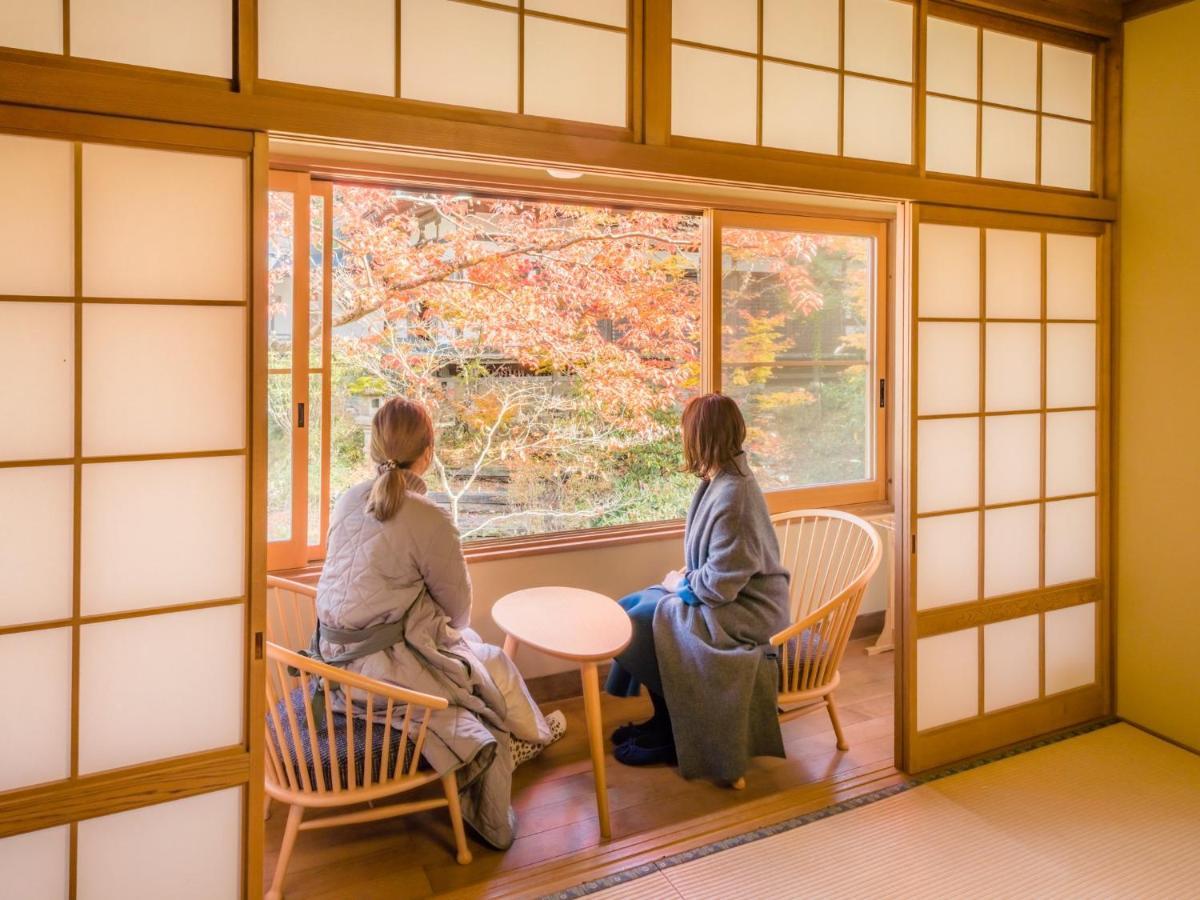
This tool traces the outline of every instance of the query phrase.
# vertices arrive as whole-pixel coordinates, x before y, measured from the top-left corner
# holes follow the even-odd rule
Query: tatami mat
[[[676,865],[663,865],[655,873],[591,895],[604,898],[923,897],[1200,897],[1200,757],[1120,723],[928,783],[892,797],[772,836]]]

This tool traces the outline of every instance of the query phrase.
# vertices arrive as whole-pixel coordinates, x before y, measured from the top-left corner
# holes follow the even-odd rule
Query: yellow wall
[[[1200,748],[1200,532],[1200,60],[1200,2],[1194,1],[1132,22],[1126,26],[1123,128],[1123,179],[1120,217],[1121,265],[1118,325],[1117,708],[1120,715],[1190,746]]]

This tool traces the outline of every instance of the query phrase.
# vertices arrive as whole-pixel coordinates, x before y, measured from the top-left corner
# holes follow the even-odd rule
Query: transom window
[[[368,452],[371,418],[385,398],[399,394],[426,404],[437,428],[436,453],[426,477],[429,495],[446,509],[466,541],[502,540],[677,520],[685,514],[696,480],[683,472],[678,418],[684,401],[703,390],[723,390],[738,400],[748,421],[751,460],[776,509],[811,501],[850,503],[884,497],[878,374],[882,336],[879,313],[886,228],[879,223],[573,203],[312,180],[305,174],[274,172],[270,201],[269,564],[278,569],[322,559],[330,507],[347,488],[376,474]]]

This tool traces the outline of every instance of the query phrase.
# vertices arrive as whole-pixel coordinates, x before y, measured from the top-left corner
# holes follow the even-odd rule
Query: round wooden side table
[[[576,662],[580,667],[589,746],[593,769],[601,837],[608,840],[611,835],[607,793],[597,664],[612,658],[628,645],[632,637],[632,626],[627,614],[613,599],[595,592],[567,587],[540,587],[513,592],[501,598],[492,609],[493,620],[506,634],[504,649],[512,659],[521,643],[554,657]]]

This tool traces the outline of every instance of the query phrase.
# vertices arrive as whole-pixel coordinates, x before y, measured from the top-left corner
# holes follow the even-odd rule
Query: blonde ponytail
[[[420,404],[396,396],[382,405],[373,418],[370,449],[371,458],[376,464],[378,473],[369,493],[367,509],[379,522],[385,522],[392,518],[403,505],[407,492],[405,471],[418,461],[433,442],[433,426],[429,415]]]

